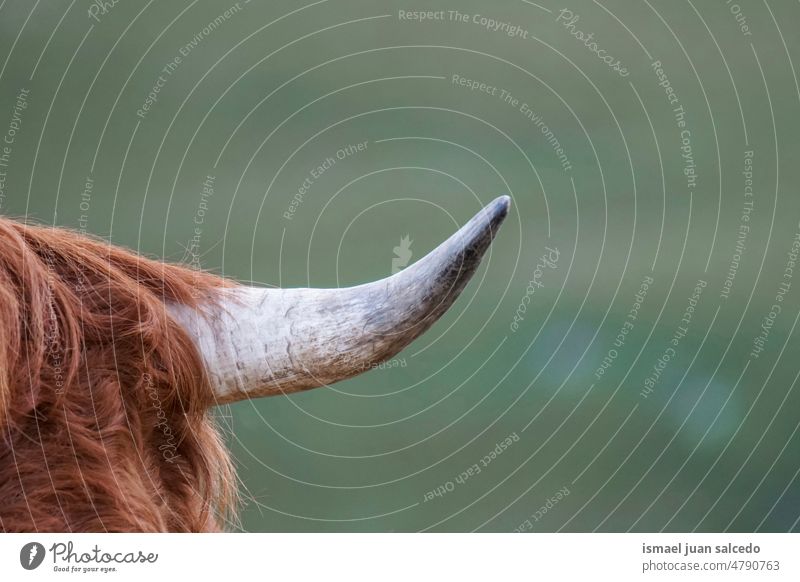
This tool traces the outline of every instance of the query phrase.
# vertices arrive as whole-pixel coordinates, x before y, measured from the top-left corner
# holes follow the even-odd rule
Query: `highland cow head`
[[[3,531],[206,531],[224,528],[235,501],[234,472],[209,412],[214,405],[320,387],[357,375],[394,356],[428,328],[450,307],[471,277],[507,213],[510,201],[504,196],[492,202],[447,241],[418,262],[385,279],[355,287],[336,289],[268,289],[240,286],[209,274],[154,261],[73,232],[0,220],[0,520]]]

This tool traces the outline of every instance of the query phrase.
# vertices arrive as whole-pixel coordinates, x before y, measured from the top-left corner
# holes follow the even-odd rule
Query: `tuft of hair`
[[[217,297],[218,289],[231,283],[210,274],[148,259],[100,240],[62,229],[30,225],[0,217],[0,529],[9,532],[46,532],[213,531],[220,530],[235,510],[236,492],[232,463],[209,411],[214,399],[201,357],[185,331],[169,317],[165,305],[170,302],[196,307]]]

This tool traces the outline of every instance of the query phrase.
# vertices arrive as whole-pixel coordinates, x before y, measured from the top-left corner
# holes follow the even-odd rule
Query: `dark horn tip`
[[[506,195],[497,198],[485,206],[459,230],[433,251],[414,265],[396,275],[398,279],[408,280],[411,273],[425,273],[418,280],[445,287],[445,281],[459,281],[465,284],[479,264],[485,252],[496,235],[510,208],[511,198]]]
[[[432,269],[441,268],[440,277],[445,280],[449,279],[459,281],[459,288],[465,284],[473,274],[488,248],[497,234],[502,223],[506,217],[510,208],[511,198],[505,195],[497,198],[488,204],[455,234],[432,254],[437,255],[443,259]]]
[[[502,195],[491,202],[490,205],[495,208],[495,213],[504,217],[506,216],[510,207],[511,201],[511,197],[507,195]]]
[[[390,278],[394,285],[389,290],[383,285],[377,290],[381,298],[390,296],[395,309],[405,314],[403,325],[398,326],[395,320],[385,326],[377,325],[377,318],[373,318],[371,325],[385,335],[403,336],[402,348],[427,329],[449,308],[474,274],[507,215],[511,204],[511,197],[504,195],[495,199],[485,206],[470,220],[448,239],[419,261]]]
[[[510,209],[511,199],[509,195],[503,195],[492,201],[487,207],[491,217],[490,221],[490,225],[493,231],[494,235],[497,229],[506,217]]]
[[[496,235],[500,226],[508,214],[511,202],[511,197],[504,195],[495,199],[483,208],[472,220],[465,230],[470,233],[471,243],[467,245],[472,248],[472,250],[478,253],[478,260]]]

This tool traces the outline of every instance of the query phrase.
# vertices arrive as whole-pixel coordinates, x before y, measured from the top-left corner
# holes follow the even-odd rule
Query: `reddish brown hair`
[[[64,230],[30,225],[0,218],[0,531],[204,531],[220,529],[234,498],[233,473],[230,460],[208,411],[214,399],[199,355],[187,334],[166,314],[166,301],[193,306],[214,299],[216,289],[226,284],[223,278],[146,259],[102,241]]]

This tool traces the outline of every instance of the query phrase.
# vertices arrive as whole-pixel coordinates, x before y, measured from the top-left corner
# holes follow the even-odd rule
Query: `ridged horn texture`
[[[172,305],[167,308],[194,340],[205,361],[217,403],[223,404],[249,398],[291,393],[329,384],[352,377],[395,355],[428,329],[451,306],[474,273],[508,211],[511,198],[503,196],[493,201],[446,241],[425,257],[397,274],[378,281],[349,288],[327,289],[274,289],[239,287],[224,289],[222,301],[201,313],[183,306]]]

